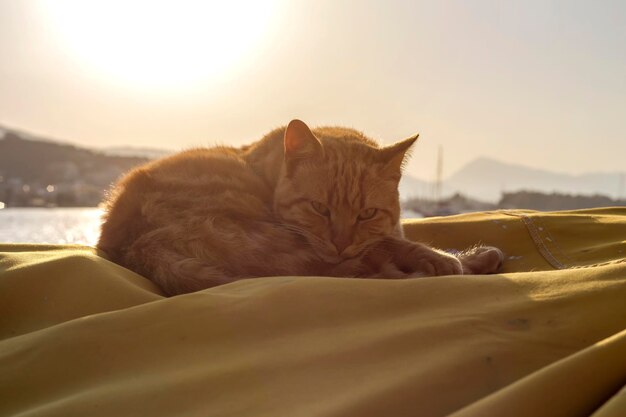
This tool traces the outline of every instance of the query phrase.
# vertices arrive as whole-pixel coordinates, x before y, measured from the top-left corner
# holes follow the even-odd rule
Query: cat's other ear
[[[297,160],[306,158],[321,154],[322,150],[322,145],[318,139],[313,134],[307,125],[300,120],[294,118],[288,125],[285,131],[284,138],[284,151],[286,160]]]
[[[415,134],[415,135],[394,144],[381,149],[379,155],[380,161],[385,165],[385,172],[395,175],[400,175],[403,166],[410,154],[410,150],[413,144],[417,141],[419,134]]]

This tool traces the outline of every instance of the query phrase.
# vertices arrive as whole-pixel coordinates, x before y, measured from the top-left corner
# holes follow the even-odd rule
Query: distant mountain
[[[148,158],[132,157],[110,156],[103,153],[70,145],[50,141],[26,139],[19,134],[8,130],[0,141],[0,170],[5,178],[18,178],[23,182],[45,182],[50,184],[70,179],[81,179],[85,181],[91,181],[99,185],[108,185],[110,181],[109,177],[116,176],[138,164],[146,162]]]
[[[110,156],[100,152],[39,138],[8,128],[0,128],[0,202],[9,207],[16,206],[95,206],[102,200],[105,189],[124,172],[140,164],[147,162],[147,158],[136,157]]]
[[[175,151],[153,148],[131,147],[110,147],[101,149],[100,152],[110,156],[138,157],[142,158],[155,159],[163,157],[171,154]]]
[[[571,175],[545,170],[530,168],[522,165],[505,163],[489,158],[479,158],[471,162],[443,181],[443,193],[449,195],[459,192],[482,200],[494,202],[499,200],[503,192],[511,192],[523,190],[546,192],[547,193],[556,192],[572,194],[601,194],[612,197],[619,198],[620,189],[626,185],[620,184],[626,176],[626,172],[591,173],[580,175]]]
[[[399,185],[399,189],[401,200],[405,201],[409,199],[427,196],[431,196],[433,187],[432,183],[422,180],[416,178],[404,172]]]

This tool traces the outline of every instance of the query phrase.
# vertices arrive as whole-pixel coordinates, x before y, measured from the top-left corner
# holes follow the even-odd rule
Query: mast
[[[438,153],[436,171],[436,177],[434,187],[434,199],[437,204],[439,204],[441,199],[442,189],[442,185],[443,163],[443,151],[442,146],[438,146]]]

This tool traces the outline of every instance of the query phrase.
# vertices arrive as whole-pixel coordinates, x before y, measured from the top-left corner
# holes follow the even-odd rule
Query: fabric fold
[[[501,247],[506,255],[503,273],[486,276],[450,276],[401,280],[312,277],[272,277],[244,280],[194,293],[166,299],[149,280],[106,260],[92,248],[71,246],[0,245],[0,416],[237,416],[272,417],[504,415],[511,416],[617,416],[624,402],[619,390],[626,382],[626,261],[626,209],[611,209],[550,213],[521,211],[493,212],[407,221],[406,236],[449,250],[461,249],[477,242]],[[527,218],[540,235],[531,235]],[[545,249],[559,264],[547,260]]]

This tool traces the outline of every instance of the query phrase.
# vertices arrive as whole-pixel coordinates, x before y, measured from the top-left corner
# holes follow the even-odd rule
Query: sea
[[[62,244],[80,244],[93,246],[97,243],[102,213],[100,208],[5,208],[0,210],[0,243],[39,243]]]
[[[101,218],[103,213],[101,208],[5,208],[0,210],[0,243],[37,243],[60,244],[79,244],[93,246],[97,243]],[[416,217],[422,217],[417,213],[403,212],[403,218]]]

